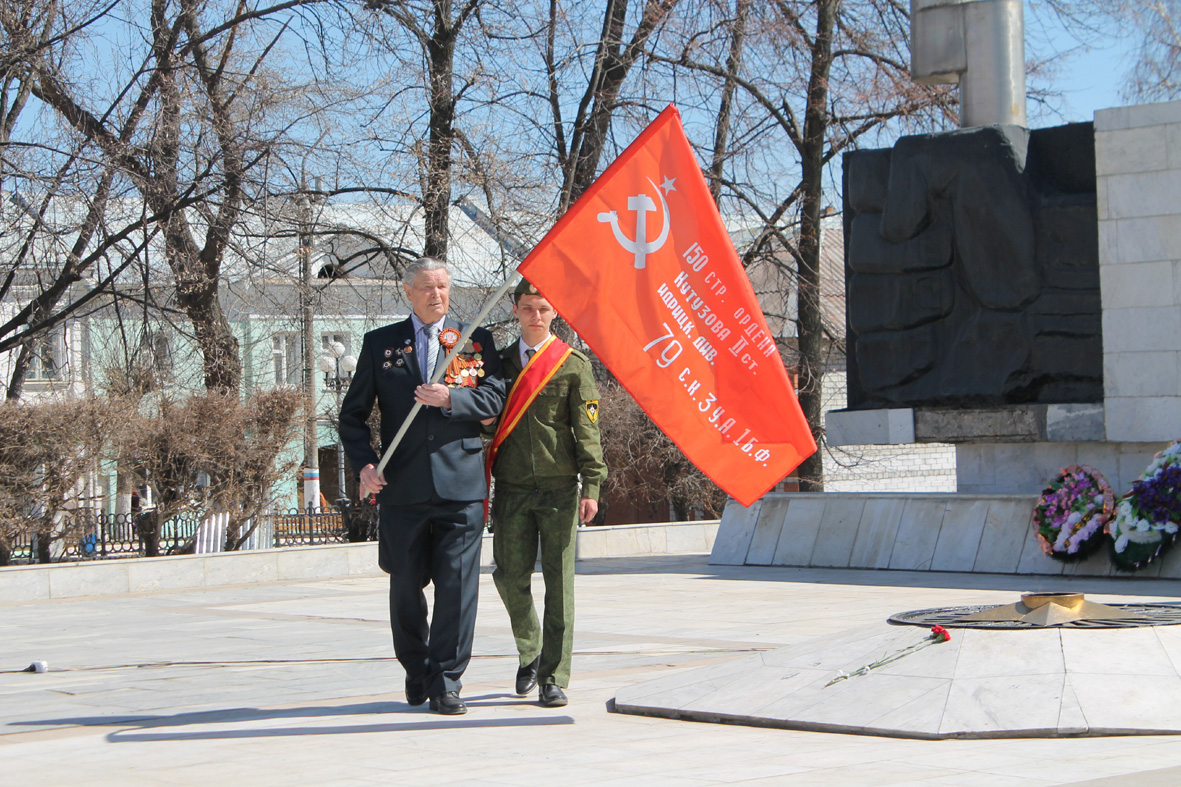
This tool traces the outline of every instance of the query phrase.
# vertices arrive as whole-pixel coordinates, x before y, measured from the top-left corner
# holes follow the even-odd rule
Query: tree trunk
[[[453,62],[457,32],[451,22],[451,2],[437,2],[434,33],[427,44],[429,63],[429,136],[423,197],[425,220],[424,255],[444,259],[448,249],[449,210],[451,199],[451,177],[452,149],[454,142],[455,97],[453,93]]]
[[[731,24],[731,38],[726,67],[726,76],[720,101],[715,131],[715,140],[709,175],[709,184],[710,192],[716,204],[720,198],[724,166],[728,151],[728,141],[730,130],[733,99],[736,87],[735,77],[741,64],[741,57],[745,34],[746,20],[749,9],[750,0],[736,0],[735,17]]]
[[[644,0],[642,13],[630,43],[624,44],[622,36],[629,0],[608,0],[594,68],[587,88],[581,100],[568,157],[564,164],[564,178],[559,213],[564,213],[585,191],[594,182],[614,112],[618,107],[620,90],[630,69],[644,50],[650,36],[676,5],[677,0]]]
[[[577,117],[564,179],[560,213],[564,213],[594,180],[605,139],[616,104],[619,86],[629,66],[621,60],[622,32],[629,0],[608,0],[601,37],[597,49],[595,65]]]
[[[159,513],[161,511],[157,508],[139,515],[136,522],[138,535],[143,548],[144,557],[155,557],[160,555],[160,537],[161,525]]]
[[[218,288],[216,279],[203,282],[178,283],[178,301],[193,325],[197,344],[202,354],[205,389],[217,391],[237,390],[240,386],[241,374],[239,343],[226,319],[218,298]]]
[[[41,564],[49,564],[53,561],[50,549],[52,541],[51,531],[47,529],[34,531],[34,547],[33,562]]]
[[[799,403],[818,444],[823,442],[822,380],[824,375],[822,320],[820,297],[820,229],[823,192],[823,161],[828,121],[827,101],[829,72],[832,61],[832,40],[839,0],[820,0],[817,4],[817,25],[805,116],[801,162],[802,182],[800,225],[798,289]],[[801,491],[823,491],[824,483],[821,447],[797,469]]]
[[[625,45],[622,36],[629,0],[608,0],[604,14],[604,22],[596,54],[595,64],[576,116],[568,154],[559,149],[557,153],[563,169],[563,184],[560,196],[559,216],[565,213],[595,180],[613,115],[619,104],[619,93],[625,78],[655,28],[668,15],[678,0],[644,0],[643,11],[630,44]],[[551,332],[567,343],[576,341],[576,335],[559,315],[551,326]],[[551,102],[557,105],[556,76],[550,61]],[[555,108],[555,128],[561,125]],[[551,25],[555,24],[556,17],[551,10]]]
[[[22,395],[32,357],[32,348],[33,340],[29,340],[21,345],[12,367],[11,375],[7,389],[6,398],[10,401],[18,401]]]

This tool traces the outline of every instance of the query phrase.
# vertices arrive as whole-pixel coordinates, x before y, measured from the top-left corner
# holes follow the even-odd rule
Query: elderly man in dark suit
[[[380,506],[379,566],[390,574],[390,614],[395,652],[406,673],[406,701],[413,706],[430,700],[430,710],[447,715],[466,713],[459,680],[471,657],[478,593],[479,559],[487,491],[483,465],[481,421],[497,415],[504,404],[506,387],[500,372],[500,360],[490,333],[479,327],[447,369],[442,383],[427,382],[466,326],[447,316],[451,278],[444,262],[424,257],[407,266],[402,282],[413,312],[409,319],[366,333],[352,382],[342,403],[339,421],[341,441],[354,468],[359,468],[361,495],[377,493]],[[423,405],[381,475],[375,470],[379,459],[372,446],[367,421],[375,400],[381,411],[381,447],[388,446],[416,401]],[[429,625],[424,589],[429,582],[434,584],[434,613]]]

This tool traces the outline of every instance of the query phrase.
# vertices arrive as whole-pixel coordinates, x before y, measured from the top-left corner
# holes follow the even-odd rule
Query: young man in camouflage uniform
[[[589,522],[597,514],[599,492],[606,477],[598,426],[598,396],[589,359],[549,333],[556,311],[526,280],[515,289],[513,312],[520,325],[521,338],[501,351],[504,376],[512,388],[487,455],[496,486],[492,506],[494,529],[494,581],[510,617],[521,665],[516,676],[516,693],[525,697],[540,681],[539,702],[544,707],[564,706],[571,667],[573,636],[575,539],[578,522]],[[530,587],[539,541],[545,593],[542,621],[539,625]]]

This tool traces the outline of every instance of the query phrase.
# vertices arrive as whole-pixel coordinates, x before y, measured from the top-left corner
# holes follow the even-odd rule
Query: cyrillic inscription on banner
[[[772,335],[707,187],[675,108],[670,105],[582,196],[518,268],[537,287],[688,458],[739,502],[750,505],[817,449]]]

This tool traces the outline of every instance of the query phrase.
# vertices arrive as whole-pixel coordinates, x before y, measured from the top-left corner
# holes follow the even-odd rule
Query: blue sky
[[[1030,103],[1031,125],[1035,127],[1051,126],[1063,122],[1092,121],[1095,110],[1130,104],[1119,96],[1134,62],[1133,41],[1129,35],[1119,36],[1113,30],[1088,36],[1089,47],[1080,42],[1078,38],[1065,30],[1057,20],[1045,10],[1045,4],[1034,1],[1026,4],[1026,58],[1043,59],[1055,54],[1067,53],[1059,65],[1052,85],[1063,94],[1057,106],[1060,116],[1039,116],[1037,107]]]
[[[1093,120],[1095,110],[1124,105],[1130,103],[1119,96],[1132,61],[1127,42],[1116,40],[1110,46],[1071,55],[1067,64],[1062,69],[1054,84],[1063,92],[1061,111],[1063,120],[1069,122]]]
[[[1063,118],[1069,121],[1093,120],[1094,110],[1120,106],[1126,103],[1119,96],[1127,66],[1113,69],[1113,64],[1123,53],[1117,50],[1092,50],[1074,59],[1074,64],[1063,76],[1061,83],[1064,94]]]

